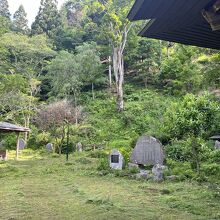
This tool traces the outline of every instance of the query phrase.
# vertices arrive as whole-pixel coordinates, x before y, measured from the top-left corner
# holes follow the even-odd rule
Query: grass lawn
[[[123,177],[115,177],[111,174],[105,176],[101,176],[96,169],[98,163],[96,159],[86,157],[85,153],[80,155],[70,156],[70,160],[67,164],[64,157],[60,158],[28,150],[22,152],[20,161],[8,160],[10,161],[0,163],[0,219],[5,220],[39,220],[43,219],[56,220],[128,220],[132,219],[137,220],[164,219],[220,219],[220,196],[218,192],[207,185],[200,185],[194,182],[169,182],[157,183],[130,179]],[[10,152],[11,159],[14,152]]]

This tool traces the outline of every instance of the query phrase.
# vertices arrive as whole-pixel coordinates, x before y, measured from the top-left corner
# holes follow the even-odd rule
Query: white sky
[[[21,4],[23,5],[27,14],[27,16],[29,23],[29,27],[33,21],[34,21],[39,9],[40,4],[40,0],[8,0],[10,12],[12,15],[16,11]],[[66,0],[58,0],[58,2],[59,8]]]

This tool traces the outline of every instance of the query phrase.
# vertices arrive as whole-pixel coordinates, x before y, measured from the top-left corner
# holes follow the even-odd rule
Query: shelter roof
[[[207,22],[202,13],[203,9],[208,10],[213,4],[217,0],[150,0],[137,0],[129,13],[128,17],[131,21],[140,20],[149,20],[148,24],[145,27],[141,32],[140,35],[146,37],[164,40],[174,42],[203,47],[215,49],[220,49],[220,30],[213,31],[209,23]]]
[[[4,122],[0,122],[0,132],[29,132],[29,129],[27,128],[16,125],[10,123]]]
[[[220,135],[217,135],[210,137],[210,139],[215,140],[220,140]]]

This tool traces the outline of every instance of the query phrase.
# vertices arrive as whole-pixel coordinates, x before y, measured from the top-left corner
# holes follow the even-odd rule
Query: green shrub
[[[186,154],[186,147],[184,143],[184,141],[175,141],[173,142],[171,143],[173,144],[166,145],[164,149],[165,149],[166,156],[171,159],[179,161],[182,161],[183,162],[188,160],[188,154]]]
[[[125,161],[125,165],[127,165],[128,164],[130,160],[130,156],[132,151],[132,148],[128,147],[130,148],[122,147],[118,149],[120,150],[119,151],[123,156]]]
[[[207,176],[216,176],[216,178],[220,177],[220,164],[214,163],[210,164],[204,164],[201,168],[201,173],[205,174]]]
[[[167,157],[173,160],[177,161],[186,162],[186,161],[191,163],[192,168],[198,171],[202,162],[210,160],[209,159],[212,151],[209,144],[208,144],[202,139],[189,136],[183,140],[177,141],[173,141],[172,144],[166,146],[165,149]]]
[[[220,115],[219,111],[220,107],[219,103],[213,100],[211,96],[207,94],[203,96],[198,96],[190,94],[187,94],[183,100],[173,103],[167,110],[164,115],[165,120],[164,121],[164,130],[163,128],[165,134],[169,140],[176,138],[180,140],[190,136],[206,138],[210,137],[210,135],[220,129],[219,120]]]
[[[96,151],[91,151],[89,155],[89,157],[94,158],[106,158],[108,155],[105,151],[101,150],[94,150]]]
[[[167,165],[170,170],[169,175],[176,175],[180,177],[180,179],[191,179],[195,177],[196,175],[195,171],[192,168],[190,163],[188,162],[182,162],[176,161],[169,159],[167,161]]]
[[[1,149],[4,150],[6,149],[11,150],[15,150],[16,148],[16,135],[13,133],[8,133],[4,134],[1,134],[0,139],[0,140],[4,142],[4,143]]]
[[[112,148],[116,149],[123,148],[130,148],[131,146],[131,142],[130,138],[129,140],[124,139],[120,140],[122,139],[118,139],[114,140],[109,143],[109,146],[112,150]]]
[[[219,163],[219,167],[220,165],[220,150],[215,150],[211,152],[209,157],[209,161],[212,163]]]
[[[101,158],[100,162],[97,168],[98,171],[109,170],[110,170],[108,157],[104,157],[106,158]]]

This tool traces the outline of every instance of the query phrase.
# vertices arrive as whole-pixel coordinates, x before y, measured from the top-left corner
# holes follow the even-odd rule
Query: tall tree
[[[61,51],[57,56],[51,63],[48,68],[48,76],[51,82],[52,87],[51,92],[51,93],[57,97],[62,98],[69,98],[73,96],[74,100],[74,102],[75,108],[78,104],[78,99],[82,84],[82,74],[78,74],[77,68],[78,70],[79,68],[79,63],[77,63],[74,55],[65,51]]]
[[[0,0],[0,16],[2,16],[10,19],[11,13],[10,15],[9,9],[9,5],[7,0]]]
[[[124,53],[128,37],[128,34],[131,29],[132,25],[127,18],[127,14],[131,6],[131,1],[119,0],[112,1],[112,0],[107,1],[93,1],[93,10],[99,12],[99,14],[104,14],[103,16],[102,23],[103,29],[102,33],[105,37],[108,42],[111,49],[111,54],[113,65],[113,69],[117,94],[117,107],[119,112],[124,111],[124,98],[123,89],[125,69],[124,68]]]
[[[0,36],[10,31],[10,22],[7,18],[0,16]]]
[[[29,32],[28,24],[27,15],[23,6],[24,5],[20,5],[18,9],[15,13],[13,17],[13,27],[14,31],[19,32],[21,33],[26,34]]]
[[[198,48],[181,45],[175,45],[169,53],[169,57],[163,60],[160,73],[158,77],[160,83],[160,87],[162,85],[164,90],[168,93],[172,95],[184,95],[187,93],[194,93],[199,91],[202,80],[201,68],[197,61],[199,54],[199,50]]]
[[[82,119],[82,108],[74,108],[70,101],[69,101],[65,99],[55,102],[54,102],[46,106],[43,106],[43,108],[39,109],[36,119],[36,121],[41,130],[49,132],[53,138],[55,142],[55,147],[61,156],[62,151],[62,147],[65,140],[65,138],[68,134],[67,127],[69,122],[70,123],[76,123],[80,120]]]
[[[94,42],[90,44],[86,43],[85,43],[81,46],[77,46],[76,50],[78,54],[75,56],[78,66],[77,70],[78,74],[82,74],[82,79],[84,84],[89,84],[91,85],[92,95],[93,100],[95,99],[94,86],[97,83],[101,84],[105,81],[105,77],[103,81],[101,66],[101,62],[97,49],[96,50],[97,46]]]
[[[0,48],[3,48],[4,50],[0,50],[0,58],[2,52],[4,53],[2,57],[6,59],[5,64],[9,60],[10,62],[1,70],[5,71],[3,73],[9,74],[11,75],[18,74],[23,76],[27,83],[27,88],[23,97],[23,101],[19,101],[19,105],[24,102],[25,110],[23,117],[25,126],[29,127],[30,121],[35,105],[36,98],[40,88],[40,83],[39,78],[45,65],[55,54],[48,46],[46,36],[42,35],[35,36],[31,37],[24,35],[12,33],[7,33],[0,37]],[[10,98],[6,92],[6,94],[10,101]]]
[[[34,23],[32,25],[32,35],[45,33],[50,37],[54,37],[59,30],[59,28],[61,25],[61,19],[58,11],[57,4],[57,0],[41,0],[41,3],[38,14],[35,19]]]

